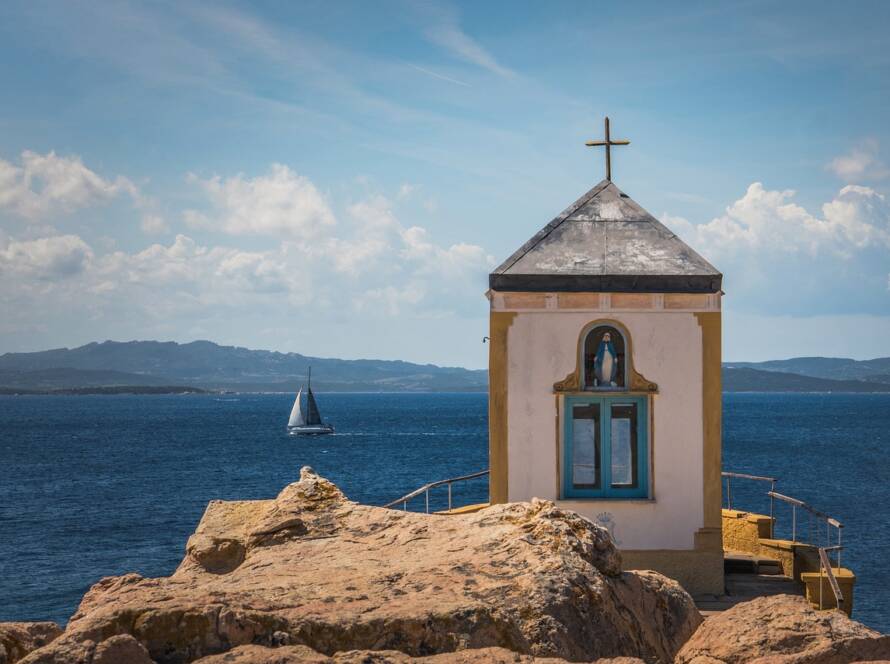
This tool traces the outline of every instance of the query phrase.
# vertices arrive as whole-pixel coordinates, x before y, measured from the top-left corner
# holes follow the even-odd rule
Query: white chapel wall
[[[647,379],[658,384],[659,390],[653,401],[654,417],[650,441],[653,490],[650,500],[566,500],[559,503],[593,520],[605,517],[612,521],[619,546],[625,549],[693,549],[695,532],[703,526],[702,409],[702,372],[701,329],[693,312],[569,312],[551,311],[518,312],[508,331],[508,489],[510,502],[538,497],[558,501],[558,460],[559,446],[553,383],[563,379],[576,367],[579,333],[586,324],[600,318],[618,321],[628,329],[631,337],[634,368]]]

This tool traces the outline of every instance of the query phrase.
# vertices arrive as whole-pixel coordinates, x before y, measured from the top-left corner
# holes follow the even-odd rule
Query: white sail
[[[289,419],[288,424],[289,427],[300,426],[304,426],[306,422],[301,407],[302,388],[300,388],[292,408]]]

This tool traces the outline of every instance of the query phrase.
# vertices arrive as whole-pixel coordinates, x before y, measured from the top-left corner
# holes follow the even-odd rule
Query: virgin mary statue
[[[603,336],[596,353],[594,363],[594,372],[597,386],[615,386],[615,380],[618,368],[618,359],[611,338],[610,332],[606,332]]]

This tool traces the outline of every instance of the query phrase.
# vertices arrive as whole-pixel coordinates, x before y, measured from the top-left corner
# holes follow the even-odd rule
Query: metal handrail
[[[830,550],[838,550],[838,566],[840,566],[840,551],[842,547],[842,534],[843,524],[838,520],[800,500],[780,493],[775,490],[777,478],[725,471],[720,474],[726,480],[727,509],[732,509],[732,478],[765,482],[769,482],[772,488],[766,493],[770,500],[770,538],[775,538],[775,501],[778,500],[790,504],[792,509],[791,542],[797,542],[798,529],[797,518],[797,508],[801,508],[807,512],[810,518],[809,524],[810,528],[809,543],[814,543],[813,528],[813,518],[819,519],[825,522],[825,540]],[[836,545],[832,546],[832,538],[830,532],[830,527],[834,527],[837,531]],[[818,536],[819,530],[817,525],[816,535]]]
[[[824,608],[822,584],[823,570],[826,574],[831,588],[834,595],[837,608],[842,609],[844,605],[844,598],[831,566],[831,562],[828,556],[828,551],[832,550],[837,551],[838,559],[837,568],[840,573],[840,557],[841,545],[820,548],[818,550],[820,561],[819,605],[820,610]]]
[[[829,550],[837,550],[837,565],[840,566],[843,524],[836,519],[800,500],[771,490],[768,494],[772,499],[776,499],[787,503],[792,506],[792,523],[791,542],[797,542],[797,508],[799,507],[807,512],[813,517],[823,520],[826,524],[825,535]],[[834,527],[837,532],[837,540],[836,545],[831,546],[831,538],[829,527]],[[812,519],[810,522],[810,542],[812,545]]]
[[[726,471],[722,471],[721,474],[724,477],[731,477],[747,479],[753,480],[768,481],[774,483],[778,481],[777,478],[762,476],[753,475],[749,474]]]
[[[443,485],[448,485],[448,510],[452,510],[452,483],[478,478],[489,474],[491,470],[485,470],[479,472],[463,476],[441,480],[429,483],[383,506],[385,508],[390,508],[401,503],[403,506],[403,510],[407,511],[407,504],[409,500],[425,492],[425,505],[426,513],[429,513],[429,490]]]
[[[771,490],[768,495],[775,498],[791,504],[797,507],[801,507],[812,514],[824,520],[836,528],[843,528],[843,524],[837,520],[811,506],[803,501],[779,493]]]
[[[772,494],[775,490],[775,487],[778,480],[777,478],[725,471],[722,471],[721,476],[726,478],[726,483],[727,509],[732,509],[732,479],[734,478],[758,481],[768,482],[772,485],[769,493],[770,497],[770,538],[774,538],[774,527],[775,523],[774,510],[774,502]]]

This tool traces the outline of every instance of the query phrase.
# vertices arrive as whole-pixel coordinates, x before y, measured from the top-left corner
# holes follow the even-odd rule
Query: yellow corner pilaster
[[[704,529],[720,529],[722,525],[721,509],[722,505],[721,458],[722,426],[722,393],[721,372],[722,350],[722,329],[721,312],[701,312],[695,314],[702,331],[703,448],[703,485]]]
[[[491,504],[504,503],[508,502],[508,443],[507,438],[508,422],[507,377],[508,363],[508,331],[516,315],[516,312],[490,312],[489,364],[489,462],[490,466],[489,489]]]

